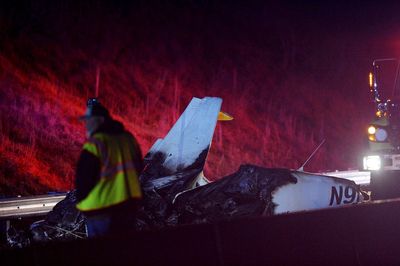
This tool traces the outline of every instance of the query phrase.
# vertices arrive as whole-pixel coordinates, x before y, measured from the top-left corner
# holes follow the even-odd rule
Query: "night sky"
[[[385,1],[266,1],[249,3],[242,1],[102,1],[2,1],[0,5],[0,90],[1,146],[0,155],[1,193],[15,192],[32,194],[50,190],[71,190],[75,164],[83,139],[83,127],[73,119],[84,110],[85,98],[93,95],[97,71],[100,71],[100,100],[139,138],[144,154],[156,139],[166,134],[192,97],[217,96],[224,98],[223,110],[234,116],[235,122],[217,125],[206,173],[213,179],[232,173],[243,163],[251,163],[267,167],[297,168],[322,140],[327,142],[306,170],[312,171],[357,168],[359,159],[365,147],[365,129],[375,113],[368,90],[368,75],[373,59],[385,57],[399,57],[400,3]]]

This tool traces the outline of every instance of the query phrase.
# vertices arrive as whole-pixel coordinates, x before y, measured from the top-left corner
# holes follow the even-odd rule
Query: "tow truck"
[[[375,59],[372,64],[372,70],[369,74],[369,87],[375,106],[375,113],[372,121],[367,128],[368,138],[368,151],[363,158],[363,169],[371,171],[371,178],[370,182],[371,196],[373,200],[387,199],[400,197],[400,109],[399,80],[400,60],[396,58]]]

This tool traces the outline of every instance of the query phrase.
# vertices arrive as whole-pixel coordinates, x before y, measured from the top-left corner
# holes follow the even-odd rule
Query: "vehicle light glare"
[[[387,130],[381,129],[377,129],[375,134],[377,142],[378,141],[385,141],[387,139],[388,135],[386,131]]]
[[[367,156],[363,158],[363,164],[364,170],[380,170],[381,166],[381,160],[379,156],[375,155],[373,156]]]
[[[372,135],[376,133],[376,128],[374,126],[370,126],[368,129],[368,133]]]
[[[369,73],[369,84],[372,89],[373,86],[373,74],[371,73]]]

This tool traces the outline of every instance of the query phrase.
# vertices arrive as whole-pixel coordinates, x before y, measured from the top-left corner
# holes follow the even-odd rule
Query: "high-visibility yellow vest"
[[[103,133],[96,133],[84,143],[83,149],[91,153],[100,159],[101,163],[101,174],[100,179],[95,186],[83,200],[76,205],[79,210],[84,211],[98,210],[121,203],[131,198],[141,198],[142,195],[138,178],[138,171],[134,164],[142,159],[134,152],[137,151],[137,144],[132,136],[127,133],[111,136]]]

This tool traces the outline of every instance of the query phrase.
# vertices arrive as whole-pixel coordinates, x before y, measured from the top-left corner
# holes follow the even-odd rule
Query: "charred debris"
[[[242,165],[238,171],[217,181],[201,186],[196,186],[196,180],[204,167],[199,161],[176,174],[162,177],[155,175],[150,175],[146,171],[141,175],[141,179],[144,196],[143,204],[135,220],[132,224],[132,230],[152,230],[187,224],[213,223],[219,221],[238,217],[261,216],[273,215],[275,206],[272,200],[272,192],[280,186],[290,183],[296,183],[296,180],[287,169],[269,169],[251,165]],[[17,228],[11,225],[6,232],[6,243],[2,246],[13,247],[26,247],[33,243],[42,243],[50,241],[65,241],[86,238],[85,219],[84,215],[75,208],[76,200],[75,191],[70,191],[65,199],[61,201],[46,215],[45,219],[33,223],[26,229]],[[169,169],[162,169],[162,162],[158,169],[158,173],[167,173]]]

